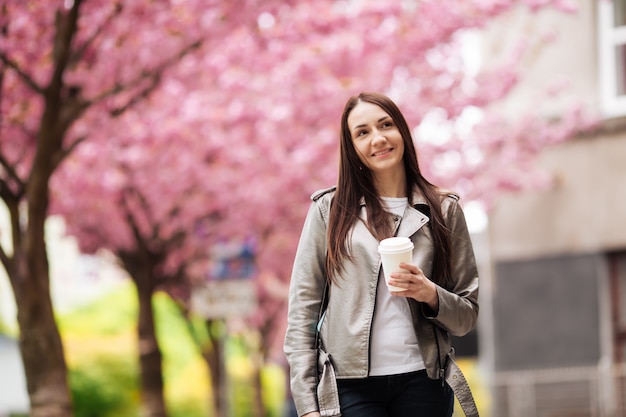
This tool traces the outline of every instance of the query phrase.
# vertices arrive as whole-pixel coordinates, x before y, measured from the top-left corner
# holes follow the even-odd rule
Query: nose
[[[372,143],[374,144],[387,141],[386,140],[386,138],[382,132],[378,130],[376,130],[373,132],[373,136]]]

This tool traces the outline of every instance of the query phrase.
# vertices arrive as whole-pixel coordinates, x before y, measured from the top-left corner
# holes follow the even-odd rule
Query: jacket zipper
[[[440,348],[439,339],[436,328],[434,323],[431,322],[435,338],[437,350],[437,358],[439,369],[439,379],[440,377],[442,383],[442,387],[446,386],[445,385],[445,370],[443,366],[442,365]]]

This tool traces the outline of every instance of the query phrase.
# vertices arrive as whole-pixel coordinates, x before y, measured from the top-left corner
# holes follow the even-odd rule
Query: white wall
[[[501,198],[490,216],[490,234],[493,257],[498,260],[540,257],[561,253],[587,253],[626,248],[626,136],[622,133],[611,133],[605,132],[593,137],[574,139],[558,147],[545,151],[540,160],[540,166],[556,175],[556,184],[551,189],[514,195]]]
[[[524,43],[526,47],[519,69],[522,75],[520,84],[514,89],[503,105],[497,105],[513,116],[529,108],[538,109],[551,116],[557,114],[575,102],[580,101],[586,104],[591,111],[599,111],[598,59],[597,44],[597,21],[594,1],[584,0],[577,0],[578,12],[574,14],[568,14],[552,10],[544,10],[537,13],[529,12],[527,7],[520,6],[489,24],[483,42],[482,52],[484,66],[488,68],[509,57],[520,43]],[[556,86],[563,87],[560,95],[547,95],[546,91],[551,90]],[[541,41],[546,37],[551,38],[550,42]]]

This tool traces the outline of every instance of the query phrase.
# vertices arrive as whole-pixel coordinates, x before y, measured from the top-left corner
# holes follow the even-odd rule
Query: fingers
[[[395,272],[390,275],[391,278],[400,282],[411,282],[418,283],[424,280],[428,280],[420,268],[412,264],[400,263],[399,267],[407,272]]]
[[[399,267],[408,271],[412,274],[416,275],[420,275],[424,276],[424,275],[421,269],[415,265],[407,263],[400,263]]]
[[[399,272],[391,274],[389,284],[397,287],[405,289],[405,291],[396,291],[392,292],[392,295],[407,297],[413,298],[418,301],[428,301],[432,299],[432,296],[436,289],[433,283],[426,277],[421,269],[416,266],[411,264],[401,263],[400,267],[408,272]]]

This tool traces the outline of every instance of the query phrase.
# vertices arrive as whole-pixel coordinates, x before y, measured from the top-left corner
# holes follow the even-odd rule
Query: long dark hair
[[[431,232],[434,246],[434,258],[432,280],[443,287],[447,287],[450,281],[450,256],[451,248],[449,231],[445,224],[441,208],[442,194],[438,188],[423,177],[419,167],[416,151],[407,122],[396,104],[387,97],[379,93],[363,92],[357,96],[353,96],[347,101],[341,118],[340,139],[340,156],[337,189],[331,204],[328,224],[326,268],[329,280],[336,283],[343,269],[343,261],[352,259],[349,235],[352,228],[359,219],[360,200],[364,199],[368,211],[367,226],[377,239],[381,240],[393,234],[393,225],[390,214],[385,210],[374,185],[374,179],[371,170],[362,163],[354,146],[348,123],[348,118],[352,110],[362,101],[379,106],[393,119],[403,139],[404,145],[403,160],[406,174],[407,194],[410,205],[414,186],[418,188],[428,202]]]

